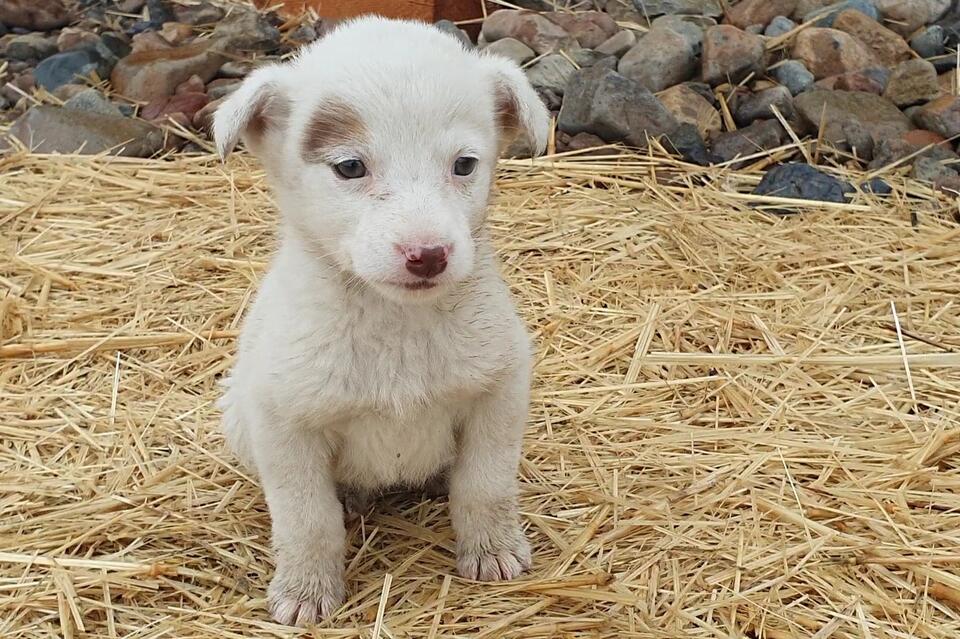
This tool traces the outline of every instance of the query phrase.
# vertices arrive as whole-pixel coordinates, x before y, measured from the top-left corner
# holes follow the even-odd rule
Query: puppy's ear
[[[264,142],[269,135],[282,129],[288,121],[291,107],[289,98],[283,94],[280,82],[281,68],[275,65],[270,65],[256,70],[245,79],[239,88],[232,93],[220,106],[215,113],[213,127],[214,139],[220,158],[226,158],[241,138],[256,155],[262,156]]]
[[[511,61],[491,54],[487,59],[487,63],[493,74],[493,83],[501,152],[507,148],[517,137],[524,136],[530,150],[534,155],[541,155],[546,147],[549,134],[550,122],[549,112],[521,69]]]

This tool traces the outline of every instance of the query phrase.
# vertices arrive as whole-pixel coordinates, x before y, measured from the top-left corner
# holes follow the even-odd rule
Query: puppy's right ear
[[[262,158],[265,143],[270,135],[281,130],[289,119],[291,108],[290,99],[283,93],[280,81],[282,70],[278,65],[270,65],[255,70],[243,82],[220,106],[215,113],[213,127],[214,138],[217,150],[222,159],[226,158],[241,138],[254,154]]]

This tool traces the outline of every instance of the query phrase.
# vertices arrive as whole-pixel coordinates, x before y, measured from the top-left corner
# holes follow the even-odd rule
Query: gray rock
[[[924,58],[932,58],[938,56],[943,55],[946,49],[946,33],[943,27],[939,25],[934,25],[923,28],[910,38],[909,43],[912,49],[919,55]]]
[[[688,19],[688,16],[672,15],[666,15],[656,18],[652,23],[652,29],[666,28],[675,31],[686,39],[695,55],[699,55],[702,50],[704,31],[704,27]]]
[[[727,132],[717,136],[713,144],[713,152],[725,162],[741,157],[751,156],[762,151],[769,150],[780,146],[785,138],[786,133],[782,126],[776,120],[758,120],[749,126],[738,130]],[[738,167],[747,163],[734,163],[734,167]]]
[[[453,22],[449,20],[440,20],[434,24],[435,27],[444,32],[453,35],[459,39],[467,49],[472,49],[474,45],[471,41],[469,35],[464,30],[460,28]]]
[[[560,95],[564,94],[565,89],[576,68],[566,57],[560,54],[548,54],[526,70],[528,80],[536,88],[549,89]]]
[[[598,66],[576,72],[570,82],[559,114],[558,125],[561,130],[571,135],[585,132],[594,134],[609,142],[625,142],[630,146],[645,147],[649,137],[657,137],[675,130],[678,123],[653,94],[635,82],[613,71]]]
[[[9,134],[33,150],[40,153],[68,153],[95,154],[107,152],[117,155],[140,157],[147,157],[160,151],[164,142],[164,135],[162,131],[140,120],[49,106],[36,106],[17,119],[10,127]]]
[[[657,16],[665,14],[682,14],[701,15],[713,17],[719,17],[723,15],[723,8],[718,0],[632,0],[636,10],[641,16]]]
[[[806,67],[803,63],[797,60],[788,60],[773,69],[773,76],[780,84],[786,87],[793,95],[797,95],[811,88],[814,84],[815,77]]]
[[[66,100],[63,106],[66,109],[71,109],[91,113],[97,113],[102,115],[118,117],[124,117],[119,109],[96,89],[88,88],[78,93]]]
[[[111,60],[105,59],[97,49],[91,48],[82,48],[68,51],[51,56],[42,61],[36,68],[34,73],[37,84],[47,90],[52,91],[62,85],[71,83],[78,78],[88,78],[92,72],[96,72],[99,77],[104,78],[109,77],[112,66]]]
[[[679,33],[667,28],[655,28],[650,31],[632,48],[621,58],[618,67],[619,73],[631,79],[652,92],[657,92],[690,79],[696,72],[696,57],[687,39]]]
[[[636,44],[637,38],[633,31],[628,29],[623,29],[600,45],[596,49],[597,52],[609,55],[613,55],[619,57],[626,53],[630,48]]]
[[[930,182],[937,182],[945,178],[954,178],[958,175],[956,170],[944,164],[943,161],[930,157],[925,157],[921,156],[914,161],[910,176],[918,180]]]
[[[912,59],[897,65],[892,71],[883,95],[899,107],[903,108],[929,101],[939,96],[940,90],[936,69],[930,62],[920,59]]]
[[[612,69],[616,69],[618,62],[616,56],[606,55],[591,49],[581,49],[572,51],[568,54],[577,67],[582,68],[586,68],[599,65]]]
[[[838,14],[849,9],[856,10],[871,18],[876,21],[880,21],[880,15],[875,6],[870,0],[847,0],[812,11],[804,16],[803,23],[813,20],[818,20],[813,26],[829,28],[833,26],[833,22]]]
[[[731,25],[720,25],[706,29],[702,59],[702,76],[704,81],[712,85],[716,85],[727,82],[738,83],[750,75],[763,73],[766,67],[764,42],[762,37],[747,33]]]
[[[764,119],[771,119],[776,117],[771,107],[775,107],[788,122],[795,120],[796,114],[791,93],[786,86],[776,86],[746,96],[738,100],[734,113],[734,119],[738,126],[746,126],[755,120]]]
[[[530,48],[518,40],[508,37],[496,41],[488,45],[483,51],[511,60],[518,65],[522,65],[536,57],[536,53]]]
[[[791,31],[798,26],[797,23],[785,16],[776,16],[764,30],[764,35],[772,38],[781,36]]]
[[[58,52],[58,48],[55,41],[34,33],[29,34],[14,36],[8,43],[4,53],[6,57],[12,60],[31,61],[37,61],[42,60]]]
[[[806,164],[788,163],[769,170],[764,176],[753,192],[756,195],[829,202],[846,202],[848,195],[854,190],[851,185]],[[764,209],[779,214],[789,214],[797,211],[779,206],[777,209]]]
[[[223,9],[208,2],[203,1],[197,4],[173,4],[173,11],[176,21],[192,25],[213,25],[220,21],[224,17],[225,13]]]
[[[561,50],[571,51],[580,48],[580,44],[564,29],[542,15],[523,11],[502,9],[492,13],[483,23],[481,34],[486,42],[491,43],[506,37],[512,37],[522,42],[540,55]]]
[[[755,35],[763,35],[764,31],[764,28],[762,24],[755,24],[747,27],[743,30],[747,33]]]
[[[268,22],[261,14],[254,10],[242,8],[238,5],[233,5],[233,10],[222,20],[218,23],[212,34],[211,39],[216,43],[215,47],[222,51],[232,53],[238,50],[245,51],[269,51],[275,49],[279,46],[281,35],[279,30]]]
[[[865,128],[872,138],[875,144],[884,139],[897,137],[914,128],[909,119],[890,101],[873,93],[816,89],[799,95],[793,100],[797,110],[810,130],[817,131],[822,120],[824,128],[822,133],[825,140],[833,144],[841,144],[848,139],[850,123],[855,123]]]
[[[686,161],[703,166],[707,166],[721,162],[721,158],[708,151],[705,143],[697,127],[690,123],[682,123],[673,131],[667,134],[664,141],[667,149],[679,155]]]

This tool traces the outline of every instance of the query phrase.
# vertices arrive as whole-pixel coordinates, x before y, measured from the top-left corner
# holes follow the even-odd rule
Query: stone
[[[62,0],[3,0],[0,4],[0,22],[9,27],[20,28],[32,31],[47,31],[67,25],[73,20],[73,15]]]
[[[606,55],[590,49],[580,49],[569,52],[569,57],[578,68],[585,68],[600,65],[615,70],[618,63],[616,56]]]
[[[67,51],[83,47],[95,46],[100,39],[95,33],[75,28],[68,27],[61,30],[56,40],[57,49],[61,52]]]
[[[720,157],[722,162],[728,162],[739,157],[745,157],[775,148],[781,145],[786,137],[786,133],[782,126],[776,120],[758,120],[747,127],[721,134],[714,139],[712,149],[715,154]],[[735,167],[741,166],[745,163],[735,163]]]
[[[235,78],[243,78],[256,68],[252,62],[247,61],[231,60],[223,64],[217,72],[218,77]]]
[[[241,83],[239,80],[230,78],[221,78],[213,80],[207,84],[206,93],[214,102],[230,94],[239,87]]]
[[[131,38],[132,46],[132,51],[134,54],[143,52],[172,49],[173,47],[169,42],[160,36],[158,32],[154,31],[147,31],[136,34]]]
[[[830,2],[818,9],[812,10],[803,15],[803,21],[804,23],[816,20],[815,27],[828,28],[833,27],[836,19],[840,13],[850,10],[858,12],[875,21],[879,21],[880,15],[873,3],[873,0],[846,0],[842,2]]]
[[[598,11],[578,11],[576,12],[549,12],[541,14],[546,18],[563,29],[571,36],[577,40],[581,46],[585,48],[594,49],[618,32],[619,28],[616,22],[608,14]]]
[[[560,131],[557,136],[557,149],[561,152],[577,152],[580,156],[593,155],[600,153],[605,154],[611,152],[608,148],[601,151],[582,153],[579,152],[588,151],[600,147],[607,146],[606,142],[597,136],[587,133],[580,133],[574,136],[570,136]]]
[[[725,22],[743,29],[758,24],[766,27],[775,17],[790,15],[796,8],[797,0],[742,0],[728,8],[725,17]]]
[[[562,102],[562,97],[552,90],[544,88],[535,88],[535,91],[543,103],[552,114],[554,114],[560,110]]]
[[[952,0],[873,0],[874,5],[893,30],[902,35],[907,36],[923,26],[937,21],[949,10]]]
[[[935,144],[931,145],[922,143],[924,138],[920,137],[921,143],[916,144],[908,140],[906,135],[900,137],[881,140],[876,143],[873,159],[868,165],[868,169],[875,170],[898,163],[908,157],[928,157],[939,160],[954,161],[958,159],[957,155],[950,149],[949,144]]]
[[[880,67],[855,71],[825,78],[816,82],[817,88],[835,90],[867,92],[882,95],[885,90],[890,74],[888,70]]]
[[[647,20],[637,10],[634,6],[632,0],[598,0],[597,4],[609,15],[616,21],[621,22],[628,22],[638,24],[646,24]]]
[[[652,17],[667,14],[681,14],[700,15],[712,17],[719,17],[724,14],[719,0],[632,0],[638,14]]]
[[[938,182],[946,178],[954,178],[958,175],[956,170],[946,165],[940,160],[934,158],[921,156],[914,160],[910,176],[914,179],[922,181],[933,182]]]
[[[124,117],[119,109],[96,89],[88,88],[77,93],[65,101],[63,106],[64,108],[116,117]]]
[[[216,110],[223,102],[225,98],[221,98],[212,100],[194,114],[191,124],[196,129],[200,131],[211,131],[214,117]]]
[[[226,57],[207,43],[195,43],[171,49],[136,53],[120,60],[114,69],[111,78],[115,91],[128,98],[147,102],[172,95],[177,86],[195,74],[205,82],[213,78],[225,61]]]
[[[944,54],[946,50],[946,33],[944,28],[939,25],[934,25],[923,28],[912,35],[909,41],[910,48],[923,58],[933,58]]]
[[[765,51],[762,37],[744,32],[731,25],[719,25],[707,29],[705,33],[702,60],[702,75],[705,82],[715,85],[727,82],[738,83],[751,74],[762,74],[765,69]]]
[[[521,66],[536,57],[536,53],[520,41],[513,38],[508,37],[496,41],[488,45],[484,50],[487,53],[506,58]]]
[[[654,28],[639,40],[619,61],[618,72],[652,92],[656,92],[690,79],[696,72],[696,57],[688,41],[681,35],[671,29],[661,28]]]
[[[608,142],[624,142],[631,146],[646,147],[648,137],[657,137],[673,131],[677,126],[678,122],[653,94],[638,84],[614,71],[598,67],[577,71],[570,82],[558,117],[558,128],[571,135],[585,132],[595,134]]]
[[[838,14],[834,23],[834,28],[849,34],[870,48],[878,60],[885,66],[891,67],[904,61],[912,59],[913,55],[911,49],[904,39],[894,32],[859,11],[853,10],[847,10]]]
[[[886,138],[894,138],[914,128],[909,119],[890,101],[880,96],[864,92],[816,89],[799,95],[794,98],[794,105],[808,129],[815,134],[823,123],[822,137],[829,143],[839,145],[846,143],[851,136],[851,131],[859,131],[861,127],[869,134],[875,144]]]
[[[76,80],[90,77],[91,73],[96,73],[99,78],[108,78],[113,65],[111,61],[105,58],[97,49],[89,48],[81,48],[53,55],[47,58],[36,67],[35,72],[37,84],[47,90],[51,91],[64,84],[72,83]]]
[[[797,23],[785,16],[776,16],[767,26],[764,31],[764,35],[771,38],[775,38],[790,32],[798,26]]]
[[[795,38],[791,54],[793,58],[801,60],[814,75],[818,79],[858,70],[879,66],[879,61],[869,48],[848,33],[834,29],[822,28],[808,28],[798,33]]]
[[[949,141],[942,136],[934,132],[923,129],[915,129],[902,134],[900,137],[904,142],[916,148],[938,145],[946,149],[950,148]]]
[[[561,54],[548,54],[526,70],[527,78],[535,88],[549,89],[562,96],[569,80],[577,69],[571,61]]]
[[[637,38],[633,31],[628,29],[623,29],[594,49],[600,53],[620,57],[636,44]]]
[[[559,50],[570,50],[579,48],[579,43],[564,29],[541,15],[522,11],[501,9],[492,13],[483,23],[481,33],[487,41],[491,43],[506,37],[515,38],[541,55]]]
[[[957,70],[955,69],[938,76],[938,84],[942,94],[960,94],[960,89],[958,89],[957,74]]]
[[[80,93],[89,89],[86,85],[72,84],[68,83],[60,86],[51,92],[55,97],[65,102]]]
[[[916,114],[914,120],[920,127],[934,132],[946,138],[952,138],[960,133],[960,97],[953,95],[945,95],[924,105]]]
[[[753,191],[755,195],[838,203],[846,202],[849,194],[854,191],[851,185],[817,169],[807,164],[795,163],[788,163],[772,168],[767,172]],[[779,214],[787,214],[797,212],[791,209],[778,207],[777,209],[764,209]]]
[[[193,30],[192,26],[184,23],[174,22],[165,22],[159,32],[160,36],[172,45],[176,46],[182,44],[193,35]]]
[[[698,92],[688,84],[681,84],[669,88],[656,95],[663,105],[674,117],[681,124],[685,123],[693,125],[702,137],[707,138],[719,134],[722,128],[722,122],[720,114],[714,106]]]
[[[144,106],[140,114],[142,118],[149,121],[160,120],[176,114],[183,114],[186,122],[191,123],[195,114],[209,103],[210,99],[205,93],[185,92],[176,94],[171,97],[158,99]]]
[[[676,32],[685,38],[689,44],[695,55],[701,55],[704,32],[704,27],[689,19],[691,16],[673,15],[665,15],[657,18],[652,22],[651,27],[654,30],[666,28]]]
[[[860,188],[863,192],[878,195],[889,195],[893,190],[891,186],[885,181],[878,177],[876,177],[860,184]]]
[[[787,60],[773,69],[773,75],[775,79],[789,90],[791,94],[796,95],[811,88],[814,83],[814,77],[802,62],[795,60]]]
[[[279,29],[268,22],[264,16],[254,10],[244,8],[234,5],[233,10],[224,18],[218,22],[211,36],[211,40],[215,42],[215,48],[232,54],[238,51],[270,51],[279,47],[281,35]]]
[[[317,39],[318,35],[316,29],[311,24],[303,23],[287,33],[286,37],[289,42],[296,45],[301,46],[308,44]],[[442,20],[434,23],[435,27],[444,32],[456,36],[465,46],[472,49],[473,45],[468,36],[463,30],[458,28],[455,24],[447,20]]]
[[[55,42],[38,34],[30,33],[32,34],[19,35],[14,37],[8,42],[5,52],[5,57],[14,60],[30,61],[33,62],[42,60],[57,53],[58,49]]]
[[[936,70],[930,62],[920,59],[913,59],[900,64],[893,69],[883,95],[899,107],[903,108],[929,101],[936,98],[941,94]]]
[[[771,107],[775,107],[788,122],[796,120],[796,113],[791,92],[785,86],[775,86],[748,95],[738,100],[733,114],[736,124],[741,127],[747,126],[755,120],[776,118]]]
[[[695,125],[688,123],[681,123],[675,130],[667,134],[664,139],[665,146],[668,150],[681,156],[685,161],[704,166],[708,166],[723,161],[720,157],[708,151],[702,136]]]
[[[211,3],[203,1],[197,4],[173,4],[173,10],[175,21],[192,25],[212,25],[217,23],[224,18],[225,12],[223,9]]]
[[[109,152],[116,155],[140,157],[148,157],[161,150],[164,140],[164,133],[148,123],[132,119],[42,105],[29,110],[11,125],[9,134],[33,150],[40,153],[77,153],[89,155]]]
[[[173,94],[190,93],[204,93],[206,90],[205,82],[197,75],[193,75],[185,81],[177,86]]]

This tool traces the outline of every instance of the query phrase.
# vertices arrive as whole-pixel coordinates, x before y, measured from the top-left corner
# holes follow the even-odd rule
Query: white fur
[[[528,400],[530,355],[527,337],[497,268],[483,224],[498,151],[504,142],[495,122],[496,96],[506,91],[514,99],[522,130],[536,151],[544,149],[548,126],[547,113],[523,75],[512,63],[464,49],[455,38],[424,24],[367,18],[351,22],[309,47],[291,64],[268,67],[251,75],[217,112],[214,129],[219,149],[226,155],[241,136],[263,162],[282,213],[280,248],[245,322],[237,361],[221,403],[228,445],[259,474],[271,513],[277,569],[268,593],[271,612],[279,623],[309,624],[336,610],[343,601],[344,524],[337,486],[372,492],[396,485],[421,485],[439,473],[449,472],[450,508],[456,536],[459,574],[472,579],[510,579],[529,566],[530,556],[516,510],[516,473]],[[306,161],[300,151],[314,110],[333,99],[351,105],[360,115],[368,135],[363,145],[325,150],[329,163],[362,156],[371,174],[357,181],[338,178],[328,163]],[[398,285],[412,279],[396,246],[408,242],[452,245],[448,266],[430,290],[409,290]],[[480,158],[475,172],[467,178],[452,175],[453,160],[464,153]],[[246,130],[257,111],[272,125],[259,137]]]

